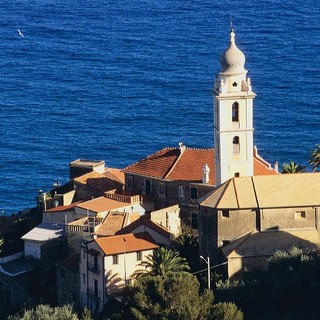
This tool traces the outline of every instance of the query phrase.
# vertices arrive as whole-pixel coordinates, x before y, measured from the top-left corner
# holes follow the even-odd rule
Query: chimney
[[[279,172],[279,169],[278,162],[277,160],[274,164],[274,170],[277,172]]]
[[[203,172],[202,179],[202,183],[207,184],[209,181],[209,175],[210,169],[207,164],[204,164],[203,168],[202,169],[202,174]]]
[[[181,153],[182,155],[185,150],[186,148],[185,144],[184,146],[182,142],[179,142],[180,155]]]
[[[253,155],[255,157],[259,156],[258,155],[258,153],[257,146],[254,146]]]

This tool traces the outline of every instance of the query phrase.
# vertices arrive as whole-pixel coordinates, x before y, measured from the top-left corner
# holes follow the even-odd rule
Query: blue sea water
[[[283,163],[292,160],[307,165],[311,147],[320,142],[319,133],[320,125],[319,60],[320,46],[319,3],[315,1],[291,1],[271,0],[267,1],[169,0],[16,0],[1,2],[0,14],[0,209],[9,214],[34,205],[38,189],[48,190],[55,180],[68,181],[68,162],[78,158],[102,159],[108,166],[122,168],[166,146],[177,146],[180,141],[191,147],[213,147],[213,112],[211,91],[214,74],[218,72],[220,55],[227,48],[229,40],[229,14],[231,13],[238,47],[246,54],[246,64],[256,96],[254,104],[254,141],[260,153],[267,161]],[[17,29],[21,30],[25,37],[18,36]]]

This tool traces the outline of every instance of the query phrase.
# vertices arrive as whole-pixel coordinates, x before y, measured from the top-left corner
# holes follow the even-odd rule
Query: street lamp
[[[210,259],[211,258],[207,257],[207,260],[202,256],[199,257],[206,262],[208,269],[208,289],[210,292],[210,281],[211,283],[210,276]]]
[[[127,281],[126,266],[126,240],[127,239],[123,238],[123,245],[124,261],[124,272],[125,282],[125,286],[127,285]]]

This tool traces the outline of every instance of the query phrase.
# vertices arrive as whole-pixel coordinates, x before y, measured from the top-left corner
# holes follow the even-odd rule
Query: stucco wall
[[[223,217],[222,210],[218,210],[217,214],[218,220],[218,246],[222,246],[222,241],[235,239],[256,228],[256,212],[251,210],[229,210],[229,218]]]
[[[308,208],[291,208],[269,209],[261,209],[261,230],[276,229],[316,229],[316,218],[315,209],[310,207]],[[305,217],[301,217],[300,212],[305,212]]]
[[[113,264],[113,256],[104,256],[104,254],[95,241],[88,244],[88,249],[93,249],[100,252],[98,256],[98,263],[96,271],[91,271],[87,269],[87,264],[93,266],[94,264],[94,256],[86,253],[82,247],[80,254],[80,297],[82,306],[88,306],[93,312],[101,310],[105,302],[105,287],[106,277],[109,272],[111,276],[117,276],[122,279],[117,283],[122,288],[124,284],[125,274],[126,272],[126,279],[129,280],[134,272],[139,269],[138,265],[144,260],[145,260],[147,255],[153,252],[153,250],[149,250],[143,251],[141,256],[142,260],[140,261],[137,260],[137,252],[132,252],[118,255],[118,264]],[[98,293],[99,299],[87,299],[87,287],[91,293],[94,291],[94,282],[96,279],[98,283]],[[85,280],[84,282],[83,275],[85,275]]]
[[[266,270],[268,266],[267,259],[269,257],[247,257],[243,258],[239,257],[240,258],[236,258],[228,259],[228,277],[232,279],[239,278],[241,277],[241,275],[245,268],[249,270],[256,269],[262,269]]]
[[[43,215],[43,222],[51,223],[64,224],[65,224],[67,220],[67,223],[74,221],[76,219],[76,215],[75,211],[65,211],[61,212],[44,212]]]

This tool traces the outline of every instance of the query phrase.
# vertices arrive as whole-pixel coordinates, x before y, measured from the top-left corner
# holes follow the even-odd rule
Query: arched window
[[[238,102],[234,102],[232,105],[232,121],[234,122],[238,122],[239,120],[239,106]]]
[[[233,139],[233,153],[236,154],[240,152],[240,143],[238,135],[237,137],[236,135]]]

